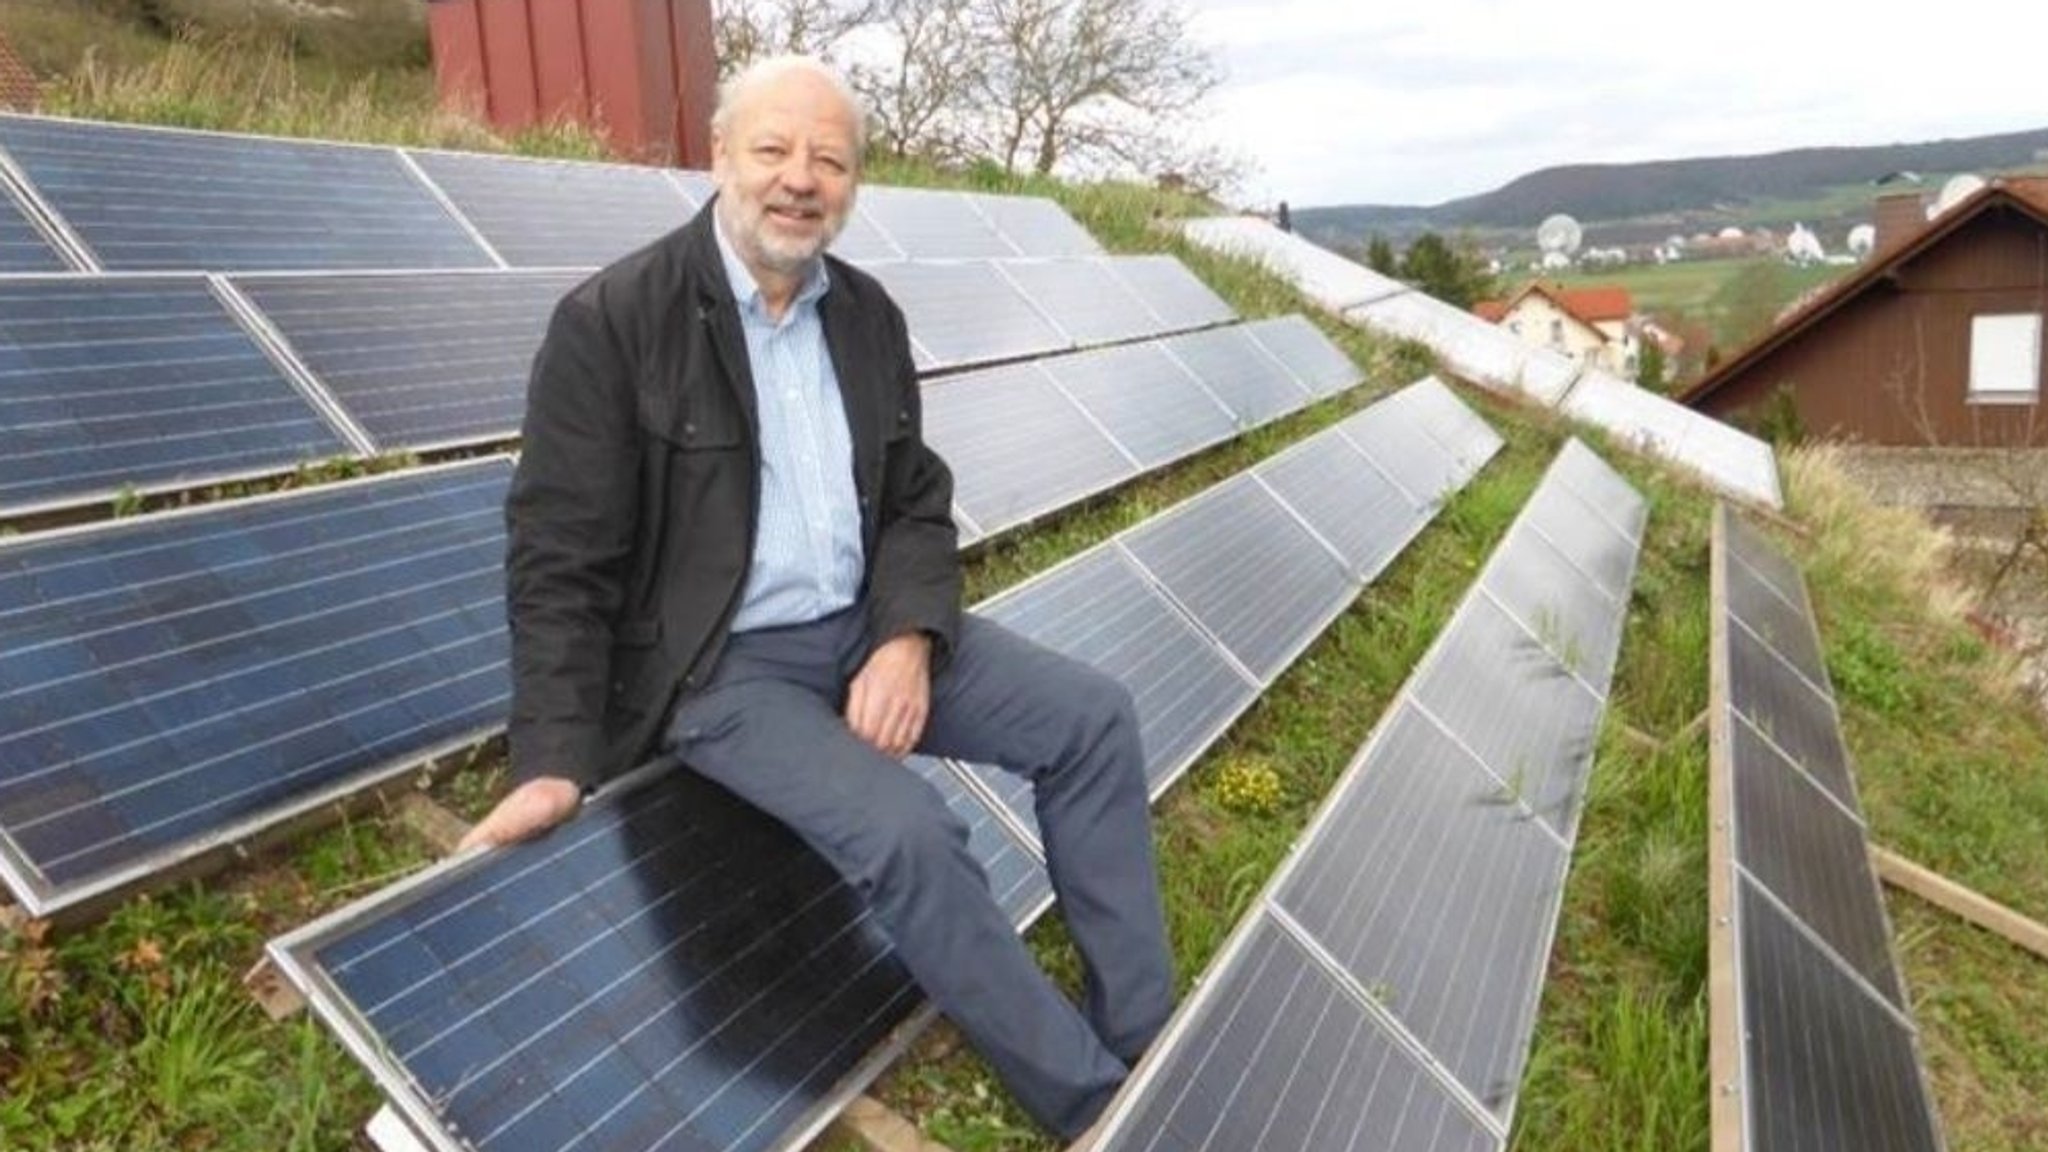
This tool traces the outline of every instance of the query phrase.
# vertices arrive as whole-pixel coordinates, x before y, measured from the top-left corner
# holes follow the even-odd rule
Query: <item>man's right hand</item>
[[[481,844],[501,846],[531,838],[568,819],[580,806],[581,790],[570,779],[550,776],[526,781],[508,794],[463,836],[457,847],[457,853]]]

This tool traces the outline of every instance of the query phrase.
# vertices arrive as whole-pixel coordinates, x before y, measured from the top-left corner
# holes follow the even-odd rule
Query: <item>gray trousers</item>
[[[871,649],[858,606],[815,623],[733,635],[706,689],[682,702],[669,725],[669,748],[694,769],[790,827],[866,897],[906,967],[1039,1123],[1070,1140],[1091,1125],[1172,1012],[1171,968],[1153,858],[1142,751],[1130,693],[1116,680],[974,616],[964,617],[951,661],[933,680],[930,715],[918,752],[1000,765],[1031,780],[1052,883],[1087,973],[1079,1010],[1043,973],[992,896],[983,872],[967,850],[967,830],[924,779],[853,735],[842,715],[846,686]]]

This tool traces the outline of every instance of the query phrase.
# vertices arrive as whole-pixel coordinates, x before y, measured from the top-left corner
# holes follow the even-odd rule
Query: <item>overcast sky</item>
[[[1723,0],[1688,6],[1624,0],[1188,0],[1194,36],[1214,50],[1229,76],[1211,100],[1208,135],[1249,155],[1260,169],[1242,193],[1250,204],[1435,203],[1492,189],[1524,173],[1552,165],[1760,153],[1807,146],[1895,143],[2048,127],[2047,5],[2031,0],[2008,4],[1835,5],[1813,0]]]

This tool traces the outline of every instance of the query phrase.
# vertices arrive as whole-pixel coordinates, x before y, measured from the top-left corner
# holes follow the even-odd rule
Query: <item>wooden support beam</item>
[[[834,1122],[830,1131],[836,1137],[856,1141],[871,1152],[951,1152],[943,1145],[928,1139],[910,1122],[871,1096],[861,1095],[849,1104]]]
[[[470,830],[470,825],[424,792],[407,793],[399,802],[398,810],[401,823],[439,855],[452,855],[462,838]]]
[[[305,1009],[305,1001],[296,988],[285,978],[267,955],[258,961],[243,977],[242,982],[245,989],[258,1003],[271,1021],[282,1021]]]
[[[1873,864],[1882,880],[1997,935],[2043,959],[2048,959],[2048,927],[1887,849],[1874,844],[1869,847]]]

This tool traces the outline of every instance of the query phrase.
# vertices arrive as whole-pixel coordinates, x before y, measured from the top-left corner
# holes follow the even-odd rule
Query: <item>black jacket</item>
[[[759,494],[758,421],[744,335],[706,207],[685,226],[593,276],[559,302],[534,364],[519,460],[507,500],[507,567],[513,682],[509,737],[514,781],[556,774],[589,786],[634,765],[650,754],[677,699],[704,683],[724,644],[751,562]],[[922,440],[920,396],[902,313],[871,277],[829,256],[830,288],[819,303],[822,325],[848,416],[866,562],[862,600],[878,639],[921,630],[933,636],[935,661],[943,660],[958,627],[961,589],[950,472]]]

